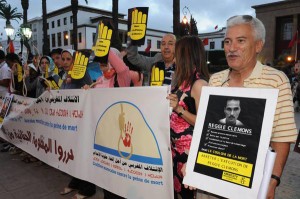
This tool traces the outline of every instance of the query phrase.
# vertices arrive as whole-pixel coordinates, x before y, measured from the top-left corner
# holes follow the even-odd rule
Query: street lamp
[[[20,27],[19,32],[21,47],[21,54],[23,54],[23,44],[24,44],[27,50],[28,56],[31,52],[31,49],[29,44],[28,41],[31,37],[32,35],[32,31],[30,27],[26,24],[22,24]]]
[[[184,16],[182,21],[184,24],[188,24],[188,20],[186,16],[188,11],[191,16],[191,13],[188,7],[187,6],[183,6],[185,7],[182,9],[182,12]]]
[[[8,37],[12,37],[14,33],[14,29],[15,30],[13,26],[11,24],[7,24],[5,28],[5,31]]]
[[[28,25],[24,24],[22,26],[21,24],[20,31],[21,35],[25,37],[25,38],[29,40],[30,39],[32,35],[32,31]]]
[[[190,33],[190,26],[189,21],[187,17],[188,12],[191,16],[191,13],[188,7],[186,6],[184,6],[182,10],[182,12],[184,16],[181,23],[181,28],[180,35],[182,36],[191,34]]]

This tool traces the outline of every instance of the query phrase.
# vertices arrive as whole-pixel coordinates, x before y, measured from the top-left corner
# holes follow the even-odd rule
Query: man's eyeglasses
[[[227,21],[231,20],[239,16],[241,16],[243,19],[244,20],[247,22],[248,22],[252,21],[253,17],[250,15],[236,15],[231,17],[227,20]]]

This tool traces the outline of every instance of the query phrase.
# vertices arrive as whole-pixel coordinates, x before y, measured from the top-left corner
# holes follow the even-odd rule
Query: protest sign
[[[50,165],[73,176],[93,183],[103,188],[126,198],[173,198],[173,179],[170,147],[169,104],[167,98],[167,87],[145,88],[109,88],[85,90],[81,89],[75,90],[53,90],[45,92],[37,99],[15,96],[12,102],[11,110],[3,124],[3,131],[0,131],[0,136],[18,147]],[[150,192],[152,194],[144,194]]]
[[[184,179],[184,183],[215,194],[229,198],[240,198],[242,193],[244,198],[257,198],[264,172],[265,160],[270,141],[278,93],[278,90],[273,89],[236,88],[204,87],[202,91],[197,119],[187,165],[187,174]]]

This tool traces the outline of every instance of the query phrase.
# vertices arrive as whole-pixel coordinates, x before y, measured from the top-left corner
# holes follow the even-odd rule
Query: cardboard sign
[[[2,125],[4,118],[8,115],[10,108],[12,100],[14,95],[12,94],[6,93],[8,94],[6,94],[1,106],[0,113],[0,125]]]
[[[71,72],[71,78],[74,79],[82,79],[84,76],[85,75],[88,62],[88,56],[87,58],[84,54],[76,52],[75,61],[74,60],[74,65]]]
[[[145,41],[147,26],[148,12],[149,8],[147,7],[135,7],[137,8],[132,8],[128,10],[128,35],[131,39],[132,41],[130,42],[134,45],[144,45]]]
[[[199,109],[187,165],[187,174],[184,179],[184,183],[215,194],[223,196],[227,198],[241,198],[240,194],[244,193],[244,198],[257,198],[260,187],[264,174],[265,160],[271,136],[274,117],[269,117],[274,115],[277,101],[278,90],[273,89],[236,88],[206,87],[202,89]]]
[[[23,68],[19,63],[15,64],[17,65],[17,78],[18,82],[22,82],[23,80]]]
[[[94,61],[97,62],[103,63],[107,63],[108,59],[109,49],[110,49],[111,41],[113,30],[111,25],[109,21],[105,20],[99,22],[97,32],[96,31],[96,36],[94,40],[94,44],[92,48],[93,51],[95,56]]]

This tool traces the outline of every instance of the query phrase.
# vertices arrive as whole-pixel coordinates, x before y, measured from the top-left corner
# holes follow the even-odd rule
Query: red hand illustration
[[[130,122],[128,122],[127,125],[125,123],[124,130],[125,134],[125,138],[122,137],[123,143],[125,147],[130,147],[131,145],[131,136],[133,131],[133,127],[132,127]]]

